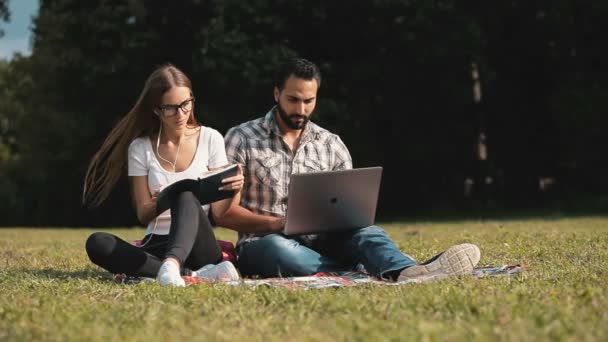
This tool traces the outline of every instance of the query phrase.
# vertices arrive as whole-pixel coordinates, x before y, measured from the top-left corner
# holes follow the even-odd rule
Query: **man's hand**
[[[283,217],[272,217],[269,223],[269,227],[271,232],[276,232],[274,233],[282,232],[284,228],[285,224],[285,218]]]

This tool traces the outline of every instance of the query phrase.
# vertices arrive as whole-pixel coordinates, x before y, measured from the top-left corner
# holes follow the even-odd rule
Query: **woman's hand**
[[[244,178],[242,168],[240,164],[239,164],[237,168],[237,175],[235,176],[223,179],[222,182],[224,185],[219,188],[219,190],[230,190],[238,192],[240,192],[244,184]]]
[[[159,192],[157,191],[151,191],[148,186],[147,176],[130,176],[129,178],[133,205],[139,221],[144,225],[156,218],[156,202]]]
[[[151,203],[154,203],[155,204],[159,195],[160,191],[158,190],[152,193],[151,194]]]

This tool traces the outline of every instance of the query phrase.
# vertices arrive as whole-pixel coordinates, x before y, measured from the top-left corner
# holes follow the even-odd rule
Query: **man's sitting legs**
[[[306,276],[321,272],[351,271],[357,263],[362,264],[369,273],[383,279],[400,281],[413,279],[422,281],[439,280],[450,276],[469,275],[480,260],[480,252],[478,247],[472,244],[455,245],[442,253],[422,264],[418,264],[407,254],[402,253],[381,227],[371,226],[352,231],[322,235],[312,248],[302,245],[296,240],[280,234],[270,234],[251,242],[244,243],[239,250],[238,262],[241,273],[245,276],[275,277]]]

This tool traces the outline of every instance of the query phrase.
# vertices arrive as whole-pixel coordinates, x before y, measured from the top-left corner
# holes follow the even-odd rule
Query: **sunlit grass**
[[[392,340],[413,339],[450,340],[536,340],[540,339],[605,340],[608,336],[608,298],[606,289],[608,260],[608,218],[579,218],[575,219],[395,223],[383,225],[402,249],[421,261],[456,243],[471,242],[478,244],[482,252],[481,264],[497,265],[523,263],[527,270],[519,276],[510,278],[456,279],[430,284],[393,287],[368,285],[350,288],[312,290],[295,290],[199,285],[182,289],[164,288],[155,284],[123,285],[114,282],[109,275],[89,262],[84,251],[84,241],[93,230],[47,229],[0,229],[0,340],[237,340],[241,339],[266,340]],[[127,239],[139,239],[143,229],[115,229],[111,232]],[[218,237],[234,241],[237,236],[229,230],[218,229]]]

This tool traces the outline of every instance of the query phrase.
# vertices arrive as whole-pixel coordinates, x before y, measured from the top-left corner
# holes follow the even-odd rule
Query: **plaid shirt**
[[[243,165],[245,182],[241,195],[241,205],[255,213],[280,217],[285,216],[287,205],[287,197],[291,174],[335,170],[352,169],[352,159],[347,148],[339,137],[309,121],[303,132],[298,149],[294,153],[282,139],[279,127],[274,118],[275,108],[272,108],[265,116],[242,124],[230,129],[225,136],[225,140],[227,156],[230,163],[239,163]],[[239,234],[239,243],[265,234]]]

